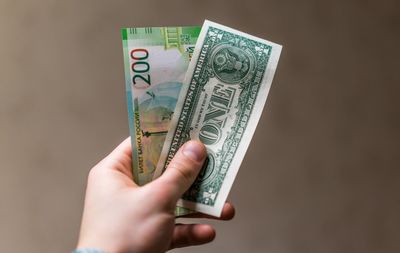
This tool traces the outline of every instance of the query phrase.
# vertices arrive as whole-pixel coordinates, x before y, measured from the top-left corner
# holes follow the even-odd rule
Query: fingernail
[[[205,158],[206,153],[204,150],[204,145],[196,141],[190,141],[186,143],[185,143],[182,151],[184,155],[192,159],[193,160],[200,162],[201,161]]]

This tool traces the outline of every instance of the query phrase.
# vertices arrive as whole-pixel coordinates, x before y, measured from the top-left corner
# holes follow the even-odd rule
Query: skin
[[[212,226],[205,224],[175,224],[174,210],[178,199],[191,185],[199,172],[206,157],[206,150],[203,144],[197,141],[190,141],[184,144],[175,156],[162,176],[140,188],[134,183],[131,171],[131,143],[129,138],[123,142],[111,153],[93,168],[89,174],[80,234],[77,249],[84,249],[92,248],[110,253],[161,253],[173,248],[204,244],[212,241],[215,237],[215,231]],[[234,208],[230,203],[226,203],[219,219],[224,220],[232,219],[234,215]],[[215,218],[210,216],[199,214],[192,214],[185,217],[192,218]]]

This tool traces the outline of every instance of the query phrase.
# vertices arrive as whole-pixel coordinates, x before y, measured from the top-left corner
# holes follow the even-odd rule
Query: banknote
[[[135,28],[122,28],[122,33],[126,88],[129,124],[132,146],[132,171],[135,182],[139,185],[143,185],[151,181],[154,173],[177,100],[182,84],[186,72],[201,28],[193,25],[193,27],[157,27]],[[185,208],[177,207],[175,211],[175,216],[180,216],[193,212]]]
[[[206,162],[195,182],[179,201],[177,205],[215,216],[220,216],[222,209],[263,110],[280,55],[282,46],[209,21],[205,21],[198,39],[193,56],[186,74],[167,137],[164,144],[154,177],[160,176],[167,166],[181,145],[190,139],[200,140],[206,145],[208,156]]]
[[[135,182],[139,185],[143,185],[151,181],[154,173],[176,104],[185,74],[187,70],[201,27],[146,27],[144,28],[122,28],[122,33],[126,88],[130,132],[132,144],[133,172]]]

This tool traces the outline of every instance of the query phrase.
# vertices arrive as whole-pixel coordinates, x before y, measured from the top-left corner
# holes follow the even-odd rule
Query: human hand
[[[194,181],[203,164],[206,157],[206,150],[202,143],[195,141],[190,141],[184,144],[175,156],[162,176],[140,188],[134,183],[131,170],[132,163],[130,137],[123,142],[110,154],[92,169],[89,174],[83,215],[79,240],[77,248],[82,249],[94,248],[109,253],[161,253],[173,248],[204,244],[213,240],[216,232],[212,226],[204,224],[175,224],[174,212],[177,201]],[[234,217],[234,207],[226,202],[220,219],[228,220]],[[192,214],[187,217],[204,218],[213,218],[207,215],[197,214]]]

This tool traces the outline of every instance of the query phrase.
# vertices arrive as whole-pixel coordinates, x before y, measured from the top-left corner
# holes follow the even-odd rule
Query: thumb
[[[157,183],[162,185],[161,187],[167,191],[173,199],[177,201],[187,190],[193,183],[202,167],[207,154],[205,146],[199,141],[192,141],[187,142],[180,148],[171,161],[162,176],[157,179]]]

